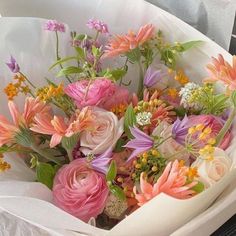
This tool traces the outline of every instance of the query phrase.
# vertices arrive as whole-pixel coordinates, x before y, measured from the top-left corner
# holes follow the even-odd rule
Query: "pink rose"
[[[203,124],[206,126],[208,126],[212,129],[211,136],[213,138],[215,138],[218,134],[222,128],[225,122],[224,120],[219,117],[218,117],[211,115],[199,115],[195,116],[190,116],[189,119],[192,125]],[[224,150],[228,147],[231,141],[232,137],[231,133],[229,130],[224,137],[224,138],[218,147],[219,147]]]
[[[106,182],[104,175],[91,169],[87,166],[86,161],[82,159],[77,159],[64,166],[58,171],[54,180],[53,191],[53,200],[56,205],[65,211],[78,218],[86,222],[88,222],[91,217],[97,217],[103,210],[105,206],[109,191]]]
[[[95,80],[89,85],[89,80],[81,80],[74,83],[69,84],[64,90],[65,93],[74,100],[78,108],[82,108],[86,106],[97,106],[107,100],[107,98],[112,96],[114,94],[116,86],[111,80],[102,77]]]
[[[126,88],[119,86],[116,85],[115,88],[114,94],[112,94],[112,96],[106,99],[102,105],[103,108],[107,110],[111,110],[114,107],[121,104],[128,105],[129,101],[129,92]]]

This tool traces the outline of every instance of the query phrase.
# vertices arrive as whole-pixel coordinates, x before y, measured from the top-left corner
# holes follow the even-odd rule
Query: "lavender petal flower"
[[[94,157],[91,162],[91,166],[94,167],[92,168],[104,174],[106,174],[108,169],[108,165],[111,160],[112,152],[112,148],[108,148],[110,149],[107,149],[104,153]]]
[[[192,122],[189,122],[189,119],[186,114],[182,121],[178,117],[177,119],[174,123],[172,129],[172,135],[173,137],[178,143],[183,145],[185,142],[185,138],[188,133],[188,129],[193,126]]]
[[[87,24],[87,25],[90,29],[94,29],[101,33],[107,34],[109,31],[108,32],[108,28],[107,24],[106,24],[103,22],[99,20],[94,19],[90,19]]]
[[[124,147],[135,149],[130,156],[127,161],[129,161],[139,154],[144,152],[152,148],[154,143],[154,142],[153,138],[152,138],[140,130],[136,127],[132,128],[132,126],[130,129],[131,133],[134,137],[134,139],[130,140]]]
[[[163,77],[167,75],[167,72],[163,72],[161,69],[157,70],[155,70],[150,66],[149,66],[145,74],[144,79],[144,85],[149,88],[150,87],[152,87],[158,83]]]
[[[13,56],[11,56],[10,61],[11,62],[7,63],[6,64],[13,73],[18,73],[20,70],[20,68],[15,59]]]

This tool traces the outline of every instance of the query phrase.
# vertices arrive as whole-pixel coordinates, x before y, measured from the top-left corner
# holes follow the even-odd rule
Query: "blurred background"
[[[236,20],[235,16],[236,2],[235,0],[146,0],[149,2],[167,11],[181,19],[195,28],[207,36],[227,50],[232,54],[236,54]]]

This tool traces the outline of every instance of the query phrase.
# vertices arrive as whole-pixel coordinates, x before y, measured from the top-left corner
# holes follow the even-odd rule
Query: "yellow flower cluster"
[[[21,92],[25,94],[25,95],[29,93],[30,93],[30,89],[28,85],[24,85],[25,80],[24,76],[20,74],[17,74],[12,78],[17,81],[16,83],[12,83],[12,82],[7,85],[4,89],[4,91],[8,98],[8,100],[12,100]]]
[[[182,85],[184,85],[188,83],[189,82],[189,78],[187,76],[184,72],[183,69],[180,69],[176,72],[175,79],[177,81]]]
[[[3,156],[4,155],[0,154],[0,172],[3,172],[11,168],[11,165],[5,161],[4,162]]]
[[[198,171],[197,167],[189,167],[188,170],[187,174],[188,178],[192,180],[197,177],[199,177],[198,172]]]
[[[168,91],[168,95],[172,98],[174,99],[178,97],[178,92],[176,88],[169,88]]]
[[[63,84],[61,83],[57,86],[55,86],[51,84],[47,86],[41,88],[37,90],[36,96],[39,97],[40,100],[44,101],[48,101],[53,98],[59,96],[63,94]]]
[[[119,104],[117,105],[113,107],[112,107],[110,111],[117,115],[119,117],[125,116],[124,115],[124,114],[127,108],[127,105],[125,104]]]

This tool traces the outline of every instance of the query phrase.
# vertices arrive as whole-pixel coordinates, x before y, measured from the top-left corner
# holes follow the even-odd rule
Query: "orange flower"
[[[205,82],[212,82],[221,81],[231,90],[235,90],[236,88],[236,56],[233,56],[232,66],[227,62],[225,60],[221,54],[219,54],[217,59],[213,57],[212,60],[212,64],[208,64],[207,66],[207,70],[209,74],[209,77],[205,79]]]
[[[0,146],[14,142],[14,138],[20,127],[21,126],[29,127],[32,122],[34,116],[38,113],[46,113],[48,112],[50,108],[49,107],[45,105],[45,103],[31,97],[27,97],[25,101],[25,104],[23,113],[20,113],[17,107],[13,101],[9,101],[8,104],[9,110],[11,114],[13,121],[13,123],[9,122],[4,116],[0,115]]]
[[[137,193],[137,189],[135,186],[133,192],[134,190],[135,197],[139,203],[137,205],[141,206],[159,194],[164,193],[178,199],[184,199],[192,197],[196,192],[190,189],[198,183],[195,181],[188,183],[188,179],[187,177],[189,168],[185,166],[180,165],[177,159],[173,162],[169,162],[164,171],[157,181],[153,186],[145,180],[144,172],[140,175],[140,193]]]
[[[131,30],[125,35],[117,35],[112,39],[111,39],[106,48],[105,52],[104,57],[111,57],[126,53],[133,49],[137,48],[138,47],[153,37],[155,28],[152,24],[147,24],[139,29],[138,33],[136,34],[132,31]]]

